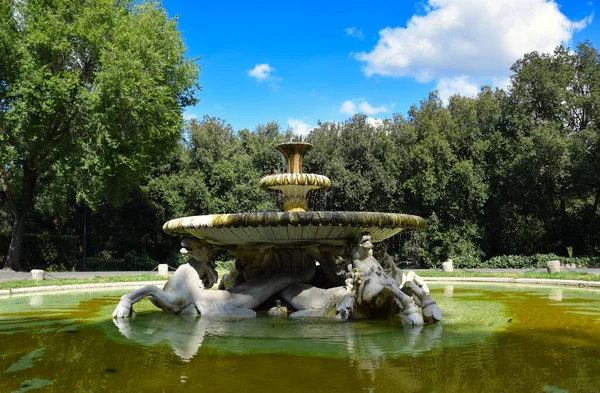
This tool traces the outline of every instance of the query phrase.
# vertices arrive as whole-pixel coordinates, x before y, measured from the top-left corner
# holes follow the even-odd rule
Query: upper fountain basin
[[[164,224],[163,229],[166,233],[174,235],[191,235],[217,245],[236,245],[292,243],[340,244],[346,239],[369,231],[373,242],[380,242],[399,233],[425,229],[427,225],[424,219],[418,216],[395,213],[328,211],[298,211],[296,212],[271,212],[220,214],[185,217],[171,220]]]
[[[265,190],[272,189],[282,189],[282,187],[291,186],[303,186],[308,188],[306,189],[329,189],[331,185],[331,182],[329,178],[325,176],[316,174],[296,173],[285,173],[283,174],[278,174],[266,176],[261,179],[259,183],[260,187]]]

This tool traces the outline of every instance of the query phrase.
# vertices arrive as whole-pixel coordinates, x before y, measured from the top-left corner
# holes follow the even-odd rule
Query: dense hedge
[[[38,268],[44,269],[50,271],[67,271],[74,270],[81,259],[80,239],[75,236],[56,234],[50,234],[48,231],[36,234],[25,234],[21,258],[22,258],[21,264],[27,270]],[[11,234],[6,232],[0,232],[0,250],[7,250],[10,244]],[[6,255],[0,255],[0,263],[3,262]]]
[[[600,257],[560,257],[554,254],[536,254],[531,256],[515,255],[504,255],[493,257],[487,260],[482,261],[474,257],[457,257],[453,259],[454,267],[459,269],[482,268],[495,268],[499,269],[510,268],[541,268],[546,267],[546,263],[551,260],[558,260],[563,264],[574,264],[579,267],[591,267],[600,264]]]
[[[148,256],[145,252],[137,253],[132,251],[128,253],[122,258],[116,258],[107,252],[102,252],[94,257],[87,258],[86,264],[88,270],[93,271],[152,271],[159,263]]]

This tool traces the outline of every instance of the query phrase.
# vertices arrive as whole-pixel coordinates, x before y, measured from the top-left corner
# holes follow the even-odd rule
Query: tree
[[[579,253],[595,253],[598,229],[597,211],[600,198],[599,150],[600,54],[589,42],[583,42],[573,51],[560,45],[552,54],[529,53],[513,65],[510,90],[502,104],[503,122],[501,129],[506,150],[501,165],[504,169],[496,174],[502,187],[495,188],[493,192],[501,202],[496,209],[504,215],[504,252],[531,252],[547,251],[564,253],[568,246],[574,246]]]
[[[14,217],[11,242],[4,267],[18,270],[27,214],[40,193],[54,189],[70,190],[81,201],[94,205],[101,196],[111,195],[114,200],[123,200],[132,182],[139,181],[147,169],[175,147],[182,127],[182,108],[196,102],[198,67],[194,60],[184,57],[185,49],[176,24],[156,1],[106,0],[0,0],[0,178],[3,196],[11,206]]]

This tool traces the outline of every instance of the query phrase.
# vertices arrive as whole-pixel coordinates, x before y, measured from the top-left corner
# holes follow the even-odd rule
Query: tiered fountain
[[[181,285],[173,282],[201,280],[206,288],[212,286],[216,280],[213,264],[216,249],[227,250],[236,257],[235,267],[229,275],[221,280],[220,291],[211,291],[195,294],[185,293],[187,307],[173,305],[173,300],[158,293],[139,290],[124,297],[114,315],[119,317],[130,315],[132,303],[148,295],[160,307],[167,311],[189,311],[204,314],[243,314],[242,310],[255,309],[276,296],[282,298],[302,315],[336,316],[343,319],[353,316],[370,316],[384,308],[389,313],[403,310],[406,323],[422,323],[423,319],[416,315],[413,299],[422,307],[425,320],[438,321],[442,316],[421,282],[405,284],[406,278],[394,265],[383,246],[375,253],[386,269],[373,257],[373,243],[379,243],[401,232],[420,230],[426,228],[425,220],[417,216],[394,213],[330,211],[307,211],[307,196],[310,191],[330,188],[331,182],[326,176],[302,173],[303,156],[313,147],[310,143],[292,142],[278,145],[277,149],[286,157],[288,173],[266,176],[259,182],[262,189],[283,192],[284,212],[266,212],[205,215],[173,219],[163,225],[165,233],[192,238],[184,239],[183,246],[190,254],[189,267],[180,268],[165,287],[165,292],[181,292]]]
[[[301,142],[290,142],[278,145],[277,149],[283,153],[287,162],[288,172],[283,174],[271,175],[262,178],[259,184],[264,190],[275,190],[283,192],[284,212],[266,212],[206,215],[180,218],[168,221],[163,227],[164,232],[174,235],[190,235],[219,247],[234,251],[237,248],[262,248],[266,244],[287,247],[318,247],[324,244],[341,246],[344,241],[366,232],[370,233],[372,242],[378,243],[401,232],[426,229],[425,220],[418,216],[394,213],[331,211],[307,211],[307,195],[309,191],[330,188],[331,182],[326,176],[302,173],[303,156],[312,148],[312,144]]]

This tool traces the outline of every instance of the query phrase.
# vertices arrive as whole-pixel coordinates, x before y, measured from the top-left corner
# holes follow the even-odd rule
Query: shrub
[[[233,269],[235,262],[234,260],[228,260],[226,261],[216,261],[215,263],[215,267],[219,270],[225,270],[229,271],[232,269]]]
[[[107,251],[102,251],[94,257],[87,258],[87,268],[91,271],[152,271],[159,263],[148,256],[145,251],[138,254],[134,251],[129,252],[122,258],[114,258],[111,253]]]
[[[453,264],[455,268],[465,269],[474,268],[480,267],[482,262],[480,258],[476,256],[472,255],[464,255],[466,256],[462,256],[453,258]]]
[[[62,235],[52,235],[47,232],[43,232],[38,234],[25,234],[21,257],[22,259],[21,263],[22,267],[27,269],[38,268],[50,271],[70,271],[75,269],[81,259],[80,242],[78,236]]]
[[[561,258],[561,262],[565,264],[574,264],[580,267],[593,267],[599,264],[600,264],[600,257],[572,257],[568,258]]]
[[[513,268],[517,269],[528,268],[536,268],[545,267],[547,261],[552,260],[560,259],[556,254],[536,254],[531,256],[515,255],[503,255],[494,257],[482,263],[479,267],[486,268],[495,268],[500,269]]]

